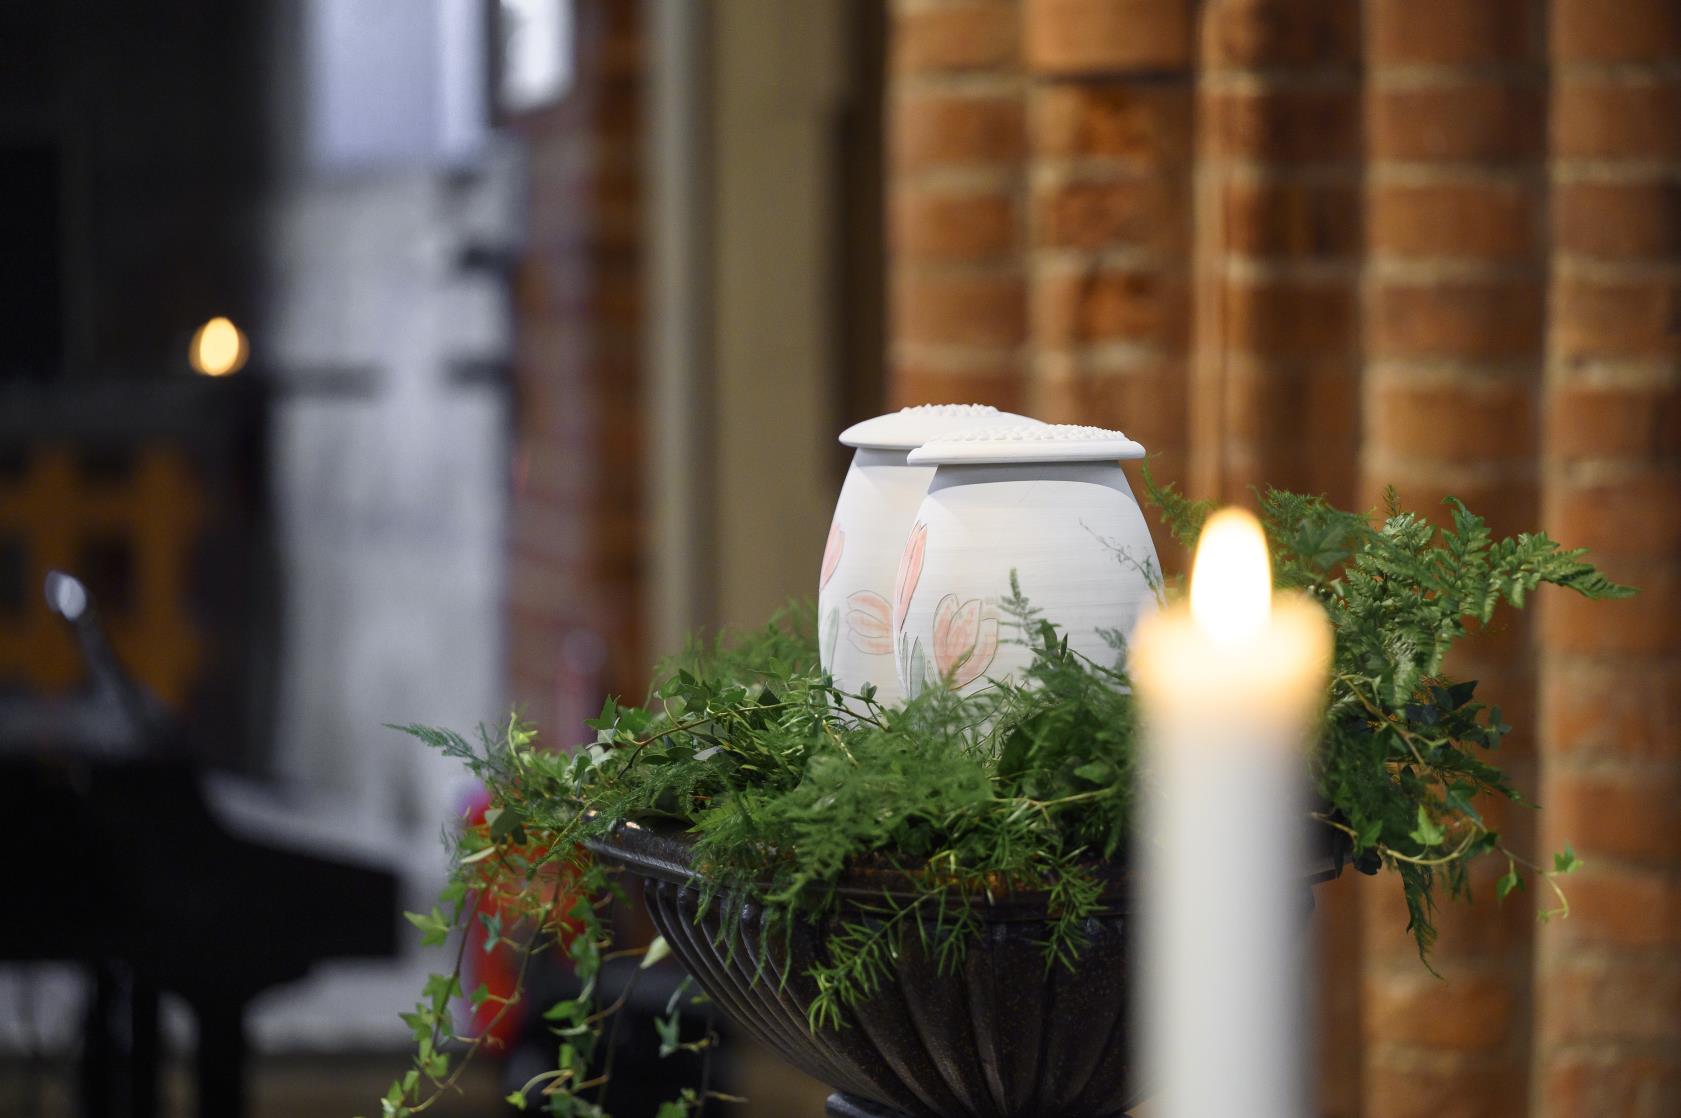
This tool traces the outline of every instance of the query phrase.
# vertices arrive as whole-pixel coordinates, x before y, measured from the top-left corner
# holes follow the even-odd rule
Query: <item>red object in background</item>
[[[463,957],[462,988],[468,995],[482,983],[495,998],[511,997],[519,985],[519,958],[517,948],[511,943],[498,943],[487,952],[485,948],[489,934],[483,922],[474,917],[466,929],[467,942]],[[507,1050],[516,1036],[521,1013],[511,1010],[496,1019],[503,1002],[488,999],[474,1009],[464,1001],[463,1006],[469,1017],[467,1033],[472,1036],[488,1035],[493,1042],[489,1047]],[[484,826],[485,814],[491,803],[490,793],[481,786],[470,797],[463,817],[466,827]],[[503,916],[503,928],[508,929],[519,917],[504,906],[492,904],[480,909],[478,896],[469,894],[465,902],[470,909]]]
[[[461,981],[464,994],[468,996],[482,984],[492,997],[474,1008],[463,998],[463,1011],[469,1017],[465,1035],[490,1037],[492,1048],[507,1050],[518,1036],[520,1022],[529,1014],[529,1007],[515,1006],[502,1013],[503,1002],[518,990],[521,966],[519,940],[500,940],[487,951],[489,932],[480,916],[498,916],[503,936],[519,935],[515,929],[526,918],[517,907],[483,900],[478,892],[469,892],[464,902],[474,914],[465,930],[466,944],[463,952]],[[491,795],[481,786],[468,797],[462,816],[464,828],[485,828],[485,815],[491,804]],[[563,869],[556,871],[555,913],[566,913],[574,901],[565,886],[571,872]],[[581,923],[574,918],[557,916],[553,922],[562,947],[569,946]],[[542,854],[526,850],[527,856],[538,860]]]

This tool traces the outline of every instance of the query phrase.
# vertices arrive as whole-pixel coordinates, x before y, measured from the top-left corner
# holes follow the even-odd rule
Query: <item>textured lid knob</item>
[[[1037,420],[977,404],[932,404],[908,407],[854,424],[841,433],[838,440],[846,446],[890,450],[912,450],[930,441],[970,427],[981,425],[1000,426],[1044,426]]]
[[[973,426],[929,441],[909,455],[910,463],[920,465],[1055,462],[1109,461],[1143,458],[1146,448],[1119,431],[1072,424],[1041,424],[1031,427],[999,425]]]

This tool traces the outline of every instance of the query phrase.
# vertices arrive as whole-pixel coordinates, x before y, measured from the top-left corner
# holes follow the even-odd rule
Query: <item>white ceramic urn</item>
[[[895,667],[892,608],[894,581],[909,529],[935,471],[932,465],[909,465],[906,454],[928,441],[971,427],[1041,426],[1038,421],[983,405],[947,404],[909,407],[853,425],[840,434],[840,442],[856,449],[839,496],[822,561],[818,596],[821,663],[841,689],[856,693],[867,683],[875,684],[878,700],[889,705],[902,697]]]
[[[1016,678],[1031,661],[1026,635],[999,604],[1009,596],[1012,571],[1031,606],[1066,635],[1070,648],[1107,667],[1123,660],[1106,634],[1130,635],[1140,616],[1157,605],[1160,565],[1140,507],[1118,462],[1143,457],[1144,447],[1117,431],[1074,425],[1042,425],[1032,428],[985,427],[931,441],[907,457],[912,465],[935,466],[936,472],[914,518],[896,576],[893,644],[902,693],[912,695],[933,684],[971,692],[991,679]]]

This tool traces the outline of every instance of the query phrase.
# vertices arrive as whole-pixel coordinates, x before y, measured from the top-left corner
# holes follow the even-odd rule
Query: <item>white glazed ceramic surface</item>
[[[973,691],[992,679],[1018,677],[1031,658],[1020,633],[998,604],[1009,595],[1012,570],[1030,604],[1068,636],[1070,648],[1102,664],[1114,664],[1121,658],[1103,634],[1108,630],[1129,636],[1140,616],[1157,605],[1151,583],[1160,565],[1142,513],[1117,460],[1073,461],[942,462],[916,515],[897,574],[894,604],[894,652],[902,690],[910,694],[942,681],[955,689]],[[1093,439],[1093,453],[1115,453],[1114,440]],[[945,457],[949,447],[943,443],[928,446],[929,457]],[[999,449],[1005,459],[1021,452],[1013,445]],[[1079,441],[1072,428],[1058,443]]]
[[[905,452],[859,448],[847,473],[827,540],[819,593],[819,631],[822,662],[840,688],[855,692],[865,683],[875,683],[880,701],[891,703],[901,697],[894,668],[890,605],[892,584],[907,530],[934,474],[934,467],[911,467],[905,463]]]
[[[909,454],[908,461],[917,465],[1085,462],[1108,462],[1145,457],[1144,447],[1121,432],[1089,426],[1039,423],[1028,427],[1003,424],[976,424],[927,441]]]
[[[999,410],[989,405],[967,404],[930,404],[912,406],[856,423],[843,431],[838,438],[841,443],[849,447],[911,451],[931,441],[975,427],[983,426],[1002,429],[1020,426],[1044,426],[1038,420]]]
[[[901,697],[894,657],[891,608],[894,580],[909,528],[934,474],[934,467],[907,465],[906,452],[928,441],[981,423],[992,426],[1037,425],[1037,421],[978,405],[928,405],[906,409],[857,424],[842,434],[841,441],[857,448],[839,496],[822,563],[818,601],[821,662],[842,689],[857,692],[866,682],[875,684],[880,702],[893,703]]]

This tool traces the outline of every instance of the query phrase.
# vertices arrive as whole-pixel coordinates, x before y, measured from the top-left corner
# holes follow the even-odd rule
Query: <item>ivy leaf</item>
[[[601,964],[600,951],[595,941],[589,935],[580,935],[574,938],[568,950],[568,954],[572,961],[575,972],[579,980],[589,984],[599,972]]]
[[[678,1051],[681,1045],[680,1038],[680,1014],[672,1013],[669,1017],[655,1018],[655,1027],[660,1040],[659,1057],[668,1057]]]
[[[451,997],[461,992],[459,982],[453,975],[431,974],[423,989],[423,995],[430,999],[434,1014],[441,1015]]]
[[[1106,784],[1112,780],[1114,771],[1112,766],[1106,762],[1100,761],[1095,761],[1081,765],[1074,770],[1074,775],[1091,783],[1101,785]]]
[[[646,952],[639,965],[639,969],[647,969],[656,965],[670,955],[671,948],[664,936],[656,936],[650,943]]]
[[[665,1007],[665,1012],[669,1015],[674,1014],[685,993],[691,989],[693,984],[692,976],[686,975],[670,997]],[[699,1003],[703,999],[696,997],[695,1003]]]
[[[1570,845],[1566,844],[1562,852],[1555,853],[1553,857],[1554,872],[1558,874],[1568,874],[1582,867],[1583,863],[1576,855]]]
[[[524,823],[524,817],[515,807],[491,808],[484,813],[491,838],[499,841],[513,834]]]
[[[566,999],[556,1003],[542,1014],[543,1019],[547,1021],[576,1021],[581,1015],[582,1004],[574,999]]]
[[[1458,709],[1470,703],[1479,682],[1471,680],[1449,686],[1443,693],[1446,709],[1453,710]]]
[[[1513,890],[1523,890],[1523,881],[1513,869],[1504,875],[1496,882],[1496,892],[1498,900],[1504,900]]]
[[[482,912],[478,914],[478,918],[486,930],[487,934],[483,949],[486,955],[490,954],[501,940],[502,924],[502,918],[500,913],[486,913]]]
[[[1421,845],[1427,847],[1437,846],[1444,840],[1445,833],[1442,827],[1435,822],[1426,806],[1420,804],[1417,809],[1417,826],[1409,833],[1409,837]]]
[[[443,919],[439,909],[435,906],[428,915],[405,911],[403,915],[407,921],[422,932],[421,946],[441,945],[447,941],[449,926]]]

